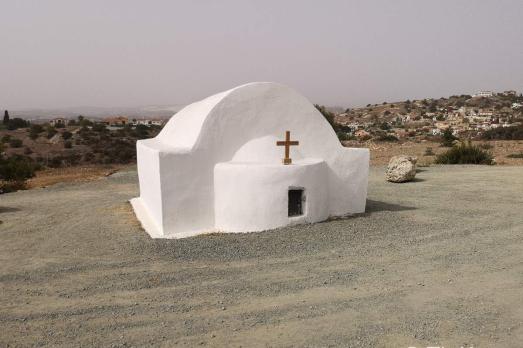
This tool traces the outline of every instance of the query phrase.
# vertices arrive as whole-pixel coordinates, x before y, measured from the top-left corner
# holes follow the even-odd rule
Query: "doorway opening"
[[[291,217],[303,215],[303,200],[304,202],[303,195],[303,189],[289,189],[288,192],[288,216]]]

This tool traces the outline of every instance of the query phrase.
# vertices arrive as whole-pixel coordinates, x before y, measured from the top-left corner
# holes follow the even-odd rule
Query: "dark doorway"
[[[303,189],[289,189],[288,194],[288,216],[291,217],[296,216],[303,215]]]

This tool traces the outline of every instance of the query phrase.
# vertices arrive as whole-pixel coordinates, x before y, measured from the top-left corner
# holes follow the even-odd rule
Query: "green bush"
[[[490,165],[494,164],[493,157],[491,153],[476,146],[469,143],[461,143],[452,147],[452,148],[441,154],[436,157],[435,164],[483,164]]]
[[[53,126],[49,126],[47,129],[47,138],[49,139],[53,137],[57,132],[56,130]]]
[[[350,139],[349,135],[345,132],[339,131],[338,133],[337,131],[337,136],[340,141],[346,141]]]
[[[458,139],[458,138],[454,136],[451,128],[449,126],[444,132],[442,136],[442,141],[441,145],[445,147],[452,147],[454,143],[454,141]]]
[[[101,123],[97,123],[92,126],[92,130],[95,132],[102,132],[107,131],[106,125]]]
[[[30,126],[29,131],[29,136],[32,140],[36,140],[38,138],[39,134],[43,132],[44,130],[42,126],[38,124],[34,124]]]
[[[395,136],[390,134],[385,134],[387,135],[382,135],[377,138],[378,142],[379,141],[396,142],[400,140]]]
[[[64,131],[62,134],[62,138],[65,140],[67,140],[71,138],[72,137],[72,133],[68,131]]]
[[[16,181],[25,180],[34,176],[35,171],[37,167],[33,161],[28,157],[16,155],[8,158],[0,158],[0,180],[9,181]]]
[[[500,127],[492,129],[487,131],[482,134],[481,138],[487,140],[523,140],[523,124],[518,126],[504,127]]]
[[[8,130],[15,130],[19,128],[24,128],[28,127],[29,123],[26,121],[20,118],[12,118],[14,119],[10,119],[7,124],[6,127]]]
[[[149,137],[149,127],[148,127],[145,125],[137,125],[132,135],[139,139],[145,139]]]

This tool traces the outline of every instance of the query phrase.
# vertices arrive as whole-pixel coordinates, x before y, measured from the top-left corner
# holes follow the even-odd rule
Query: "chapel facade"
[[[212,96],[187,106],[171,118],[157,137],[136,142],[140,196],[131,200],[135,212],[145,230],[154,238],[181,238],[209,232],[256,232],[294,224],[318,222],[332,217],[365,212],[369,163],[369,149],[343,147],[332,128],[311,102],[290,88],[277,83],[261,82],[247,84]]]

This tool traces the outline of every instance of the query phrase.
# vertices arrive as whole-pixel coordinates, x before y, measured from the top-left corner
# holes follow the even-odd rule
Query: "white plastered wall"
[[[282,139],[286,130],[290,130],[292,138],[300,141],[299,152],[302,157],[323,159],[327,165],[329,202],[328,215],[341,215],[364,212],[365,208],[369,159],[368,149],[349,149],[342,146],[328,123],[310,102],[290,88],[279,84],[262,82],[244,85],[210,97],[200,102],[189,105],[174,116],[156,138],[138,142],[138,168],[140,180],[140,197],[133,200],[133,205],[144,227],[150,219],[158,226],[158,235],[167,238],[179,238],[216,230],[214,203],[214,169],[216,164],[231,161],[238,150],[254,139],[269,137]],[[156,157],[160,168],[155,173],[156,163],[149,156]]]

